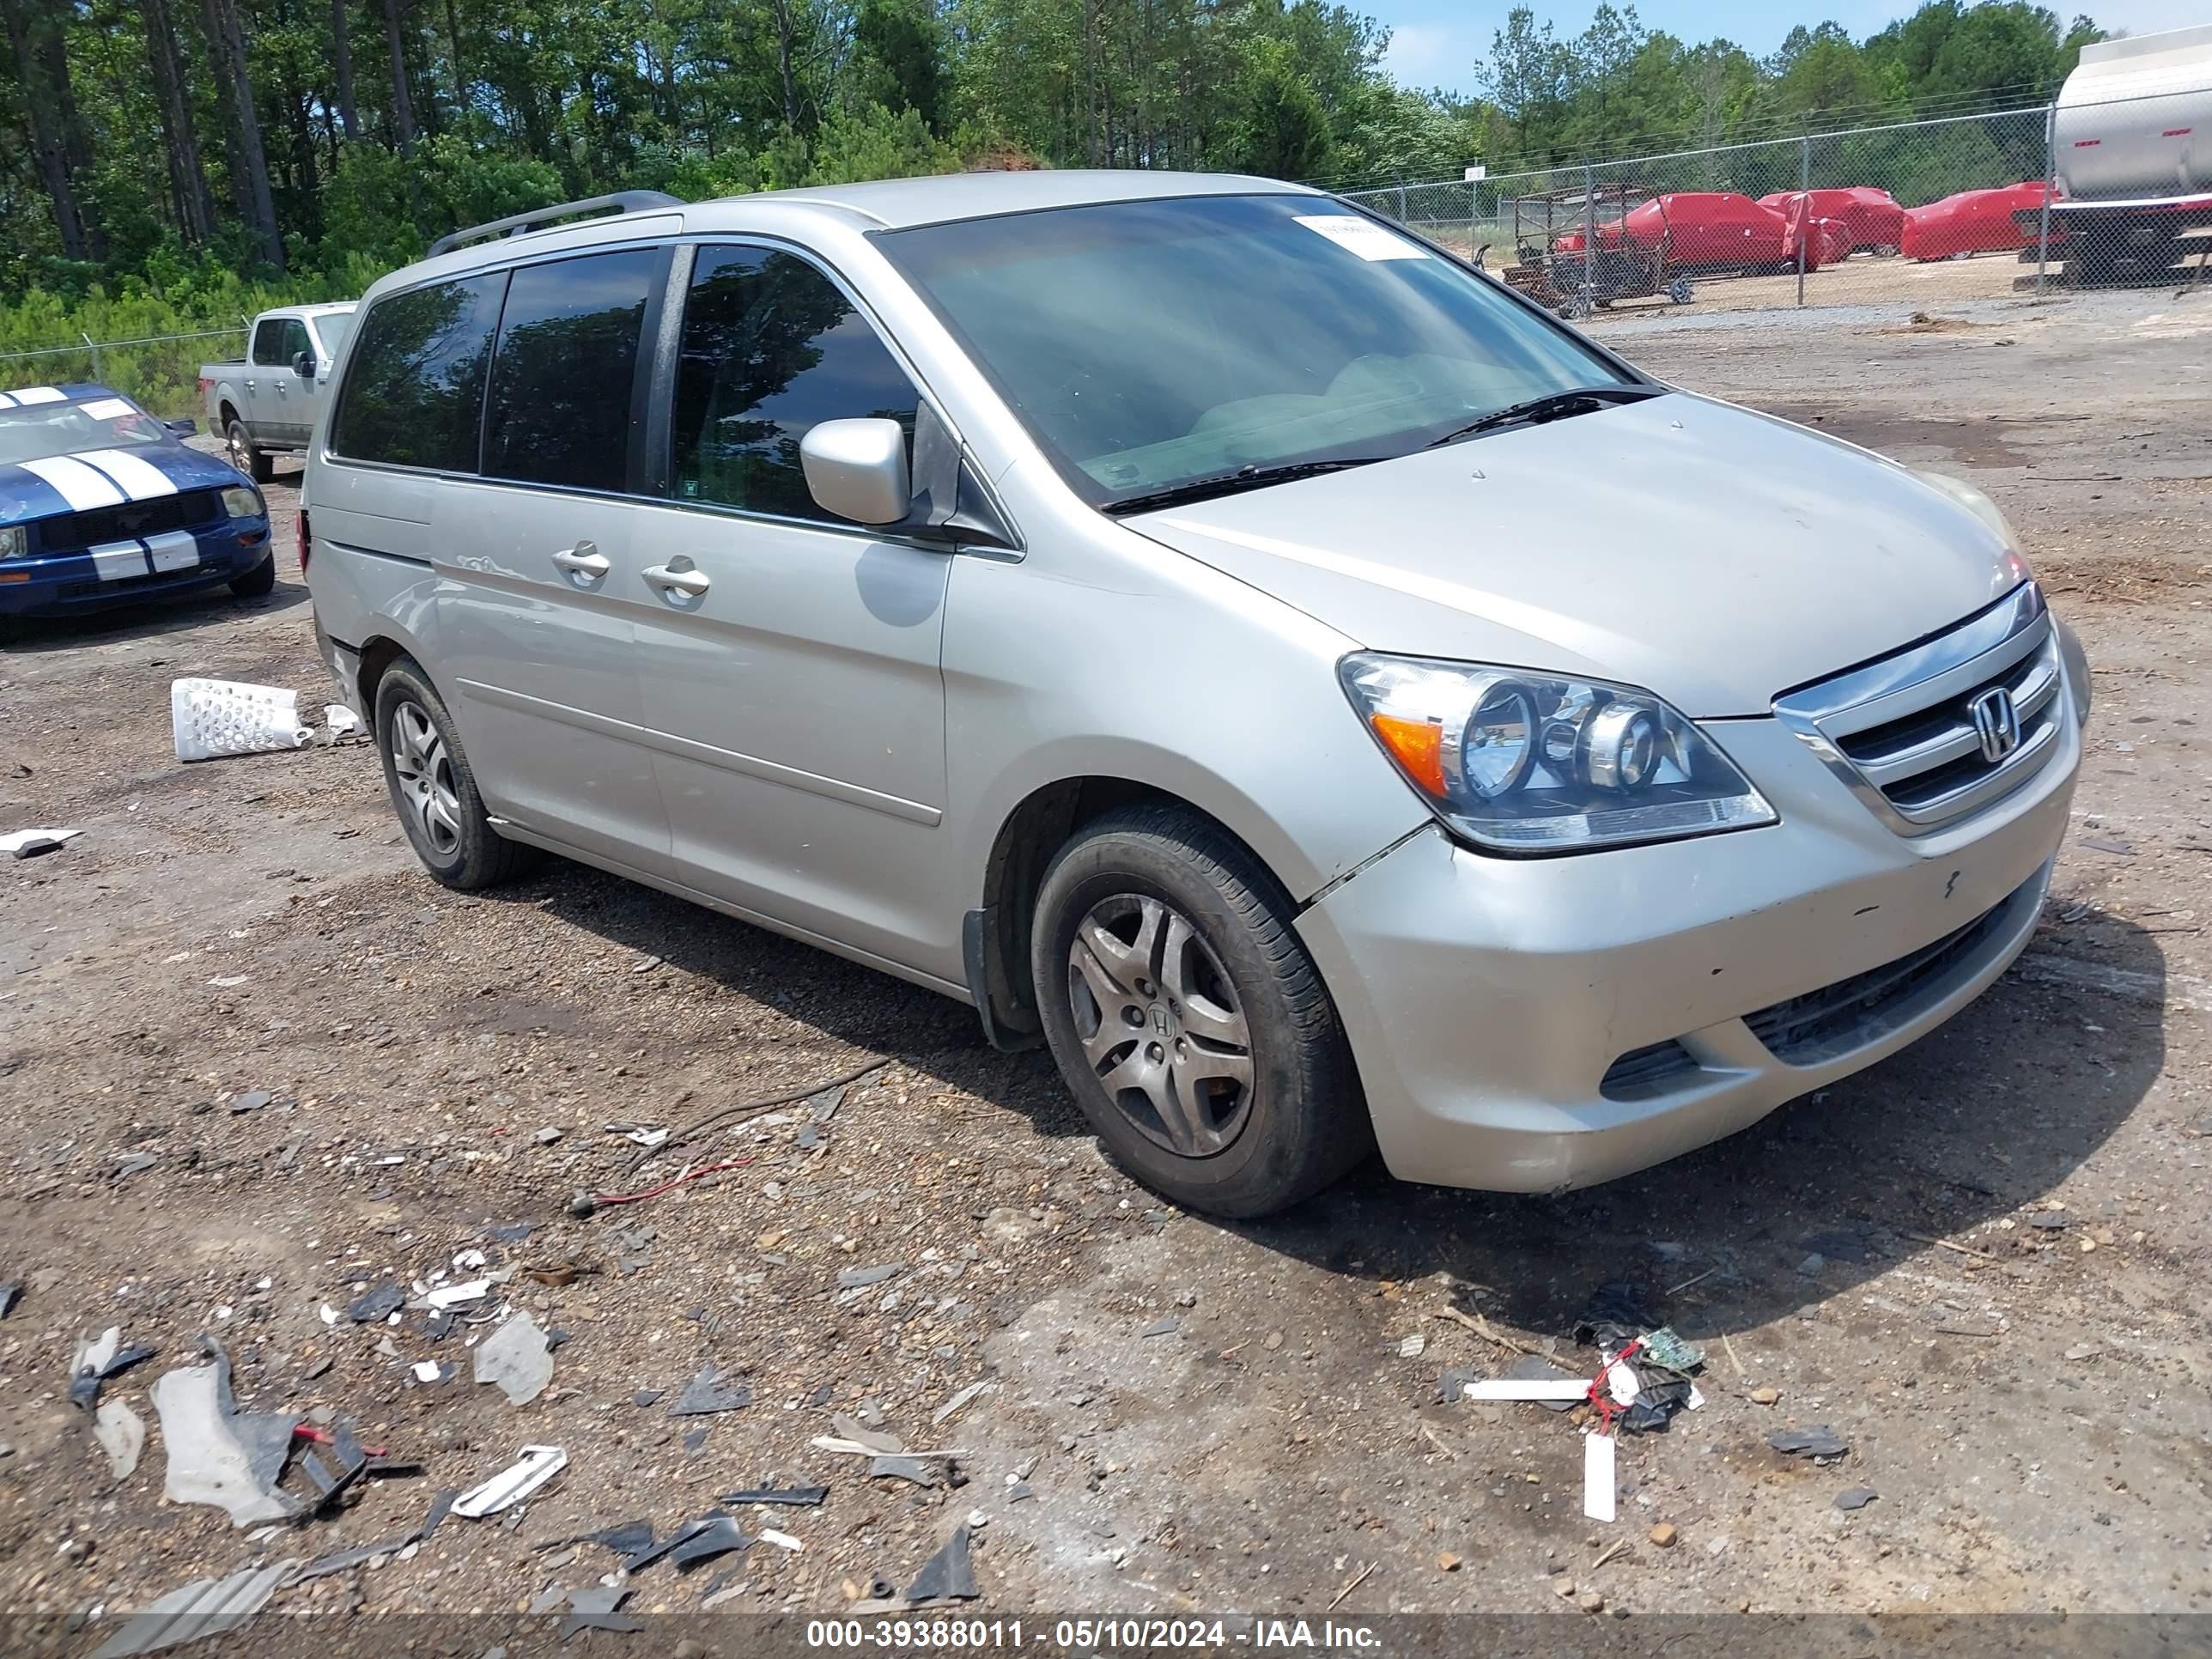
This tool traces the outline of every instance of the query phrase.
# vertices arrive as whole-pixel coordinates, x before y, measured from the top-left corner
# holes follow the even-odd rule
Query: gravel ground
[[[1280,1222],[1228,1228],[1170,1211],[1103,1163],[1043,1060],[984,1048],[966,1009],[629,884],[558,863],[494,896],[458,898],[419,874],[388,811],[372,750],[357,744],[181,767],[169,756],[168,682],[198,673],[323,690],[295,567],[266,601],[215,599],[52,630],[0,658],[0,826],[82,825],[65,852],[0,869],[0,1096],[8,1105],[0,1278],[25,1281],[0,1336],[0,1598],[28,1650],[199,1577],[407,1536],[436,1492],[471,1486],[535,1443],[565,1448],[569,1468],[519,1512],[446,1522],[428,1543],[278,1593],[276,1610],[513,1612],[616,1565],[599,1545],[537,1547],[635,1517],[666,1529],[738,1487],[826,1485],[821,1508],[740,1509],[745,1530],[789,1534],[694,1573],[641,1571],[629,1609],[836,1610],[909,1580],[970,1513],[979,1610],[1571,1611],[1823,1613],[2212,1610],[2212,1366],[2203,1349],[2212,1125],[2206,1036],[2212,635],[2212,300],[2112,295],[1915,328],[1886,317],[1758,331],[1608,331],[1659,374],[1974,479],[2003,504],[2094,662],[2098,709],[2077,812],[2041,932],[2021,966],[1938,1036],[1719,1146],[1595,1191],[1530,1200],[1401,1186],[1370,1169]],[[336,1513],[263,1538],[161,1495],[169,1453],[148,1395],[210,1332],[226,1344],[242,1403],[352,1425],[426,1477],[365,1479]],[[1628,1279],[1706,1351],[1703,1409],[1620,1445],[1621,1521],[1583,1520],[1575,1427],[1535,1405],[1439,1404],[1439,1373],[1511,1362],[1497,1335],[1592,1368],[1566,1333],[1592,1286]],[[562,1334],[549,1389],[520,1407],[470,1379],[478,1326],[353,1322],[342,1310],[367,1289],[522,1268],[462,1316],[509,1304]],[[136,1471],[118,1478],[65,1395],[76,1341],[112,1324],[158,1356],[106,1384],[149,1429]],[[814,1444],[839,1414],[957,1459],[955,1482],[921,1486]],[[777,1108],[649,1153],[605,1125],[681,1125],[883,1061],[839,1096]],[[651,1200],[574,1218],[572,1194],[646,1188],[682,1158],[750,1161]],[[690,1419],[668,1408],[704,1365],[750,1389],[744,1407]],[[1850,1443],[1832,1465],[1778,1455],[1766,1435],[1819,1423]]]

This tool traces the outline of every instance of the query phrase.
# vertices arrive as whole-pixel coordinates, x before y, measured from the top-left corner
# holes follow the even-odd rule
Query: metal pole
[[[2036,294],[2039,299],[2045,293],[2050,228],[2050,199],[2056,185],[2055,158],[2056,101],[2046,111],[2046,157],[2045,191],[2040,210],[2036,284]]]
[[[1402,224],[1409,223],[1406,186],[1401,179],[1397,186],[1398,222]]]
[[[1806,134],[1801,138],[1801,205],[1799,247],[1797,252],[1797,280],[1796,305],[1802,308],[1805,303],[1805,278],[1807,258],[1807,243],[1810,236],[1813,217],[1809,198],[1810,159],[1810,134]]]
[[[89,349],[93,380],[96,382],[104,381],[100,348],[91,338],[88,333],[81,331],[80,337]]]
[[[1595,164],[1585,163],[1585,222],[1584,262],[1582,284],[1586,317],[1595,313],[1596,291],[1595,275],[1597,255],[1597,236],[1595,201]]]

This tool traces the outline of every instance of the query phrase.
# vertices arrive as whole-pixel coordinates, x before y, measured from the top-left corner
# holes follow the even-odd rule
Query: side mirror
[[[295,356],[292,364],[293,371],[297,377],[302,380],[312,380],[316,371],[316,361],[312,352],[301,352]]]
[[[163,427],[171,435],[179,438],[186,438],[194,435],[198,431],[196,418],[184,417],[162,421]]]
[[[802,467],[813,500],[828,512],[860,525],[889,526],[906,519],[911,512],[913,495],[904,434],[898,422],[886,418],[867,417],[825,421],[811,427],[799,443]]]

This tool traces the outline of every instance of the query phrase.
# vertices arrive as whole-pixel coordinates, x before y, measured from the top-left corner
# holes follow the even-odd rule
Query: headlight
[[[1340,671],[1346,690],[1387,755],[1446,824],[1472,841],[1505,852],[1564,851],[1693,836],[1774,823],[1775,811],[1720,750],[1674,709],[1644,691],[1608,684],[1555,678],[1504,668],[1361,653],[1344,658]]]
[[[2007,550],[2021,580],[2027,580],[2032,574],[2021,551],[2021,541],[2002,510],[1989,495],[1977,487],[1941,473],[1915,470],[1914,476],[1969,511],[1996,536]]]
[[[27,532],[21,526],[0,528],[0,560],[21,556],[28,551]]]
[[[259,517],[265,514],[265,507],[258,491],[251,488],[234,487],[222,491],[222,505],[226,514],[232,518]]]

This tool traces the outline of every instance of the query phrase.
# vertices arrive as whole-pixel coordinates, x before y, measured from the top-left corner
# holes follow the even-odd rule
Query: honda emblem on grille
[[[2020,717],[2008,691],[2000,685],[1974,697],[1969,706],[1981,754],[1991,764],[2001,763],[2020,747],[2022,736]]]

